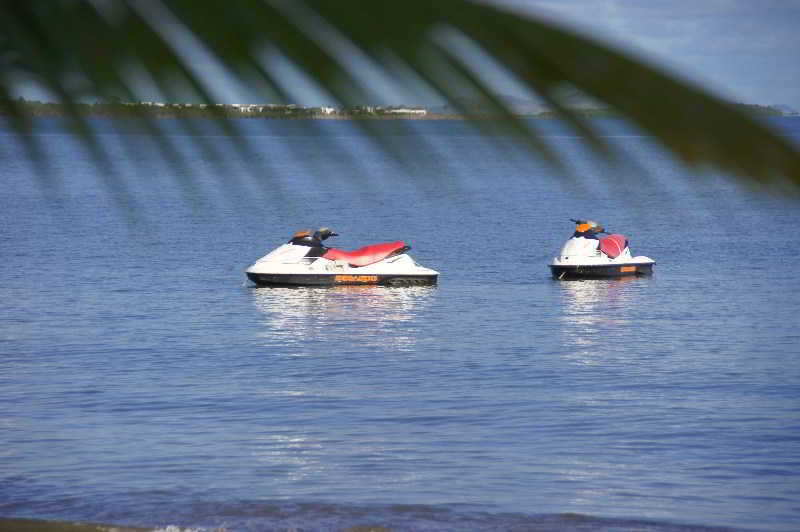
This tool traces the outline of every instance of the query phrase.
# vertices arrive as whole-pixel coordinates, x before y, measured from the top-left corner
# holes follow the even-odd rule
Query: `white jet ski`
[[[295,233],[289,241],[258,260],[246,270],[247,277],[258,286],[322,286],[345,285],[385,285],[400,286],[437,284],[438,272],[418,265],[406,252],[411,248],[402,241],[375,244],[353,251],[349,251],[323,246],[322,241],[338,234],[324,227],[316,231],[305,230]]]
[[[576,223],[576,230],[572,237],[565,243],[560,253],[549,266],[555,279],[596,278],[610,278],[652,274],[655,261],[645,256],[632,257],[626,236],[619,234],[607,234],[603,227],[592,220],[571,220]],[[606,233],[606,237],[598,237],[600,233]]]

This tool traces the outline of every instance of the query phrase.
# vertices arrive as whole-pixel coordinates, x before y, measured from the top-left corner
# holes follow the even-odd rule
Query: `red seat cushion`
[[[328,250],[322,257],[331,260],[345,260],[352,266],[356,267],[369,265],[379,261],[385,258],[392,253],[407,247],[403,241],[396,241],[396,242],[376,244],[364,247],[354,251],[348,251],[332,248]]]
[[[613,259],[619,256],[627,246],[627,240],[625,236],[620,234],[611,234],[599,240],[599,249],[608,256]]]

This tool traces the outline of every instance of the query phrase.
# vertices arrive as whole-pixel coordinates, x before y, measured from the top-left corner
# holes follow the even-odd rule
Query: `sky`
[[[528,11],[572,28],[576,28],[611,45],[701,85],[730,100],[761,105],[787,104],[800,112],[800,0],[493,0],[493,2],[524,12]]]
[[[800,0],[474,0],[487,2],[544,18],[580,32],[665,70],[672,75],[691,81],[730,101],[763,105],[787,105],[800,112]],[[311,105],[326,103],[323,98],[308,91],[307,97],[299,96],[300,104]],[[513,96],[526,96],[509,83],[508,90],[498,87],[501,93]],[[430,100],[403,103],[435,105],[445,102]],[[293,81],[291,85],[299,95],[305,92],[297,89],[302,83]],[[380,94],[391,93],[391,87],[385,87]]]
[[[731,101],[764,105],[787,105],[800,112],[800,0],[475,0],[494,3],[522,13],[528,12],[581,32],[666,70],[673,75],[692,81]],[[304,84],[301,76],[279,58],[271,58],[272,65],[289,85],[298,105],[336,105],[332,99]],[[233,83],[222,81],[213,93],[221,103],[259,103],[263,97]],[[226,74],[194,48],[191,62],[205,80],[224,80]],[[434,99],[412,101],[403,94],[393,95],[393,86],[383,85],[376,93],[390,96],[385,102],[368,102],[389,105],[405,104],[430,106],[445,103]],[[52,100],[30,87],[20,93],[26,98]],[[505,87],[496,87],[500,92],[512,96],[523,96],[511,82]],[[140,94],[149,96],[140,99],[163,99],[145,87]],[[193,46],[178,31],[179,46]],[[164,23],[164,14],[154,13],[153,18]],[[358,69],[364,74],[370,69]]]

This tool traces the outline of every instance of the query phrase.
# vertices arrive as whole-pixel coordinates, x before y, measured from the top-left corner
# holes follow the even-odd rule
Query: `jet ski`
[[[652,274],[655,261],[645,256],[631,256],[628,240],[623,234],[608,234],[600,224],[590,220],[571,220],[576,223],[575,233],[566,241],[558,257],[555,257],[549,266],[555,279],[611,278]],[[599,237],[600,233],[608,236]]]
[[[432,285],[437,283],[438,272],[418,265],[407,253],[411,248],[402,241],[388,242],[371,245],[352,251],[326,247],[322,241],[339,234],[324,226],[317,231],[305,230],[296,232],[288,242],[275,249],[257,261],[246,270],[247,277],[258,286],[324,286],[347,285],[389,285],[393,286]]]

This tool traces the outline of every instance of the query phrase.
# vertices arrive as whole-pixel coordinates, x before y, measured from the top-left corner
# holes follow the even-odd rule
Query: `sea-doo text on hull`
[[[388,285],[399,286],[436,284],[439,272],[419,265],[406,253],[411,248],[402,241],[376,244],[353,251],[347,251],[323,246],[322,241],[337,234],[327,228],[322,228],[317,231],[305,230],[295,233],[291,239],[260,259],[246,270],[247,277],[258,286],[323,286],[346,285]]]
[[[572,237],[567,240],[560,253],[549,266],[555,279],[594,278],[609,278],[652,274],[655,261],[645,256],[632,257],[630,251],[627,238],[620,234],[609,234],[605,237],[598,238],[598,234],[605,233],[604,228],[595,222],[586,220],[572,220],[576,225],[576,230]]]

